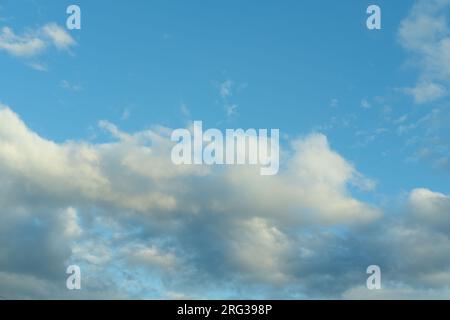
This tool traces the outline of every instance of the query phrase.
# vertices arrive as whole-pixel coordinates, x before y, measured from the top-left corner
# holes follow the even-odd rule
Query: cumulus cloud
[[[380,217],[379,209],[351,197],[348,187],[359,175],[352,165],[331,149],[325,136],[316,134],[295,140],[284,172],[272,179],[260,176],[251,166],[218,170],[194,166],[174,166],[170,160],[170,130],[162,127],[133,134],[123,132],[107,121],[101,121],[100,126],[111,134],[117,141],[99,145],[70,141],[60,144],[45,139],[29,129],[12,110],[4,106],[0,112],[0,169],[2,176],[2,208],[22,212],[23,221],[34,233],[41,225],[52,229],[50,234],[43,230],[41,240],[49,243],[48,252],[59,260],[48,259],[49,274],[57,273],[63,278],[62,266],[70,260],[80,261],[93,267],[110,263],[118,257],[133,266],[137,265],[169,269],[180,261],[190,266],[185,272],[199,272],[214,273],[212,266],[204,261],[211,257],[226,267],[225,277],[234,277],[264,283],[282,283],[292,277],[289,254],[296,247],[286,232],[291,225],[314,224],[352,226],[367,223]],[[117,232],[117,239],[94,243],[95,237],[102,237],[92,233],[95,216],[108,217],[125,225],[145,228],[144,236],[140,235],[129,243],[121,242],[120,238],[126,231]],[[52,251],[51,233],[61,248],[57,255]],[[10,232],[18,236],[24,230],[12,228]],[[102,229],[111,230],[110,224],[100,223]],[[2,212],[3,219],[13,219],[11,215]],[[211,243],[212,249],[201,248],[206,243]],[[164,238],[170,244],[158,245]],[[27,274],[36,276],[30,269]],[[44,219],[36,212],[43,212]]]
[[[286,266],[286,260],[289,254],[291,244],[289,242],[288,237],[275,227],[270,225],[266,220],[259,218],[253,218],[246,220],[237,222],[235,227],[231,236],[231,259],[241,271],[242,277],[249,277],[253,280],[260,281],[268,281],[276,283],[286,283],[290,277],[288,270],[285,270]]]
[[[141,244],[133,247],[131,246],[126,248],[124,254],[127,258],[130,263],[143,267],[148,268],[160,268],[166,271],[171,270],[176,267],[177,262],[175,254],[161,252],[161,250],[154,246],[146,246]]]
[[[424,223],[430,224],[436,228],[440,228],[442,227],[446,228],[450,227],[450,197],[443,194],[422,188],[423,189],[414,189],[411,193],[409,199],[409,203],[412,211],[416,216],[420,220]]]
[[[450,266],[448,229],[449,196],[425,189],[412,190],[405,201],[403,214],[386,216],[375,206],[355,198],[351,192],[355,187],[365,191],[371,183],[348,161],[332,149],[326,136],[317,133],[294,139],[282,155],[285,164],[277,176],[260,176],[256,168],[243,166],[216,168],[197,166],[174,166],[170,160],[170,129],[162,127],[135,133],[126,133],[110,122],[102,121],[100,126],[112,135],[113,142],[98,144],[72,141],[56,143],[41,137],[30,129],[10,108],[4,106],[0,111],[0,238],[0,295],[10,298],[39,297],[82,298],[161,298],[174,296],[204,297],[220,290],[219,298],[254,297],[262,292],[265,298],[314,297],[349,298],[361,293],[367,276],[364,272],[369,264],[380,264],[388,289],[377,294],[385,297],[422,296],[424,287],[442,294],[447,292]],[[82,292],[70,293],[65,288],[65,266],[79,263],[83,274]]]
[[[343,294],[343,298],[358,299],[448,299],[450,292],[450,258],[447,253],[450,249],[449,229],[450,225],[450,207],[449,196],[438,192],[423,188],[411,190],[405,200],[403,207],[404,212],[400,215],[384,222],[382,231],[378,230],[378,235],[372,234],[366,237],[365,249],[371,252],[373,261],[377,262],[382,267],[383,273],[383,290],[377,291],[369,291],[361,285],[347,289]]]
[[[354,300],[424,300],[446,300],[450,299],[450,290],[430,290],[422,291],[415,289],[417,288],[402,285],[398,285],[394,283],[389,287],[379,291],[375,290],[370,291],[364,286],[357,287],[350,289],[343,294],[343,299]]]

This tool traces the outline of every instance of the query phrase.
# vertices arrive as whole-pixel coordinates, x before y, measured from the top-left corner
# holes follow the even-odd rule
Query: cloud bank
[[[157,126],[150,130],[130,134],[122,131],[109,121],[101,121],[99,126],[111,135],[111,143],[94,144],[83,141],[53,142],[34,133],[9,107],[1,106],[0,116],[0,296],[8,298],[172,298],[176,297],[263,298],[346,298],[379,295],[398,298],[443,295],[448,294],[450,265],[449,257],[450,203],[448,196],[425,189],[412,190],[403,202],[402,210],[394,214],[354,196],[355,190],[370,192],[376,185],[332,148],[326,136],[317,133],[291,140],[283,155],[285,165],[275,177],[260,176],[256,168],[241,166],[220,167],[176,166],[170,162],[170,128]],[[375,294],[365,289],[366,267],[376,263],[382,267],[385,288]],[[82,291],[72,292],[65,288],[65,266],[78,263],[82,269]]]

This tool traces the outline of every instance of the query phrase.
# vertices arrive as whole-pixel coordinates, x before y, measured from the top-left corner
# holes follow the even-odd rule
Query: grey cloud
[[[366,279],[365,268],[371,264],[380,264],[388,284],[399,283],[419,296],[424,288],[445,292],[448,288],[448,272],[450,264],[446,254],[450,248],[446,224],[447,196],[423,189],[414,190],[405,201],[405,212],[383,216],[380,209],[354,198],[349,191],[349,185],[360,185],[365,178],[346,160],[331,148],[325,135],[313,134],[293,141],[290,150],[284,155],[287,164],[276,177],[262,177],[252,168],[227,168],[222,170],[200,167],[175,167],[170,163],[169,129],[160,127],[129,135],[106,121],[102,126],[116,137],[117,141],[98,145],[76,142],[58,144],[42,138],[32,131],[7,107],[0,111],[0,171],[2,175],[0,201],[1,205],[0,280],[0,295],[8,297],[116,298],[133,297],[142,298],[184,296],[197,297],[213,296],[224,297],[300,298],[349,297],[360,291]],[[81,292],[72,293],[65,289],[65,266],[73,263],[82,265],[84,286]],[[385,295],[399,293],[394,285]],[[157,278],[158,286],[144,280]]]

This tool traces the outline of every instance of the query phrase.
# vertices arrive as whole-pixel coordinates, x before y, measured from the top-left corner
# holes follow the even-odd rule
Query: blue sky
[[[330,275],[334,260],[343,269],[350,260],[363,267],[366,259],[357,260],[364,247],[351,247],[351,238],[367,239],[370,252],[376,255],[381,251],[376,229],[394,225],[391,218],[401,215],[401,226],[421,238],[426,232],[412,228],[424,214],[432,221],[448,221],[450,185],[449,104],[448,94],[450,67],[448,4],[447,0],[419,1],[375,1],[382,11],[382,30],[366,29],[366,8],[374,1],[131,1],[76,1],[82,12],[82,30],[65,30],[66,9],[73,1],[0,0],[0,101],[9,112],[3,116],[17,125],[18,137],[41,137],[35,144],[4,137],[4,153],[11,144],[26,158],[22,162],[10,155],[1,158],[0,167],[7,180],[8,195],[23,192],[31,194],[3,207],[9,212],[28,206],[30,217],[36,202],[47,203],[48,211],[63,212],[78,221],[81,236],[68,240],[61,258],[49,248],[49,261],[57,255],[60,262],[78,261],[96,276],[102,262],[94,262],[82,254],[100,242],[107,257],[121,256],[107,265],[111,275],[102,283],[113,296],[152,297],[188,296],[192,284],[179,279],[169,284],[164,270],[179,258],[189,265],[183,274],[195,279],[203,272],[214,278],[214,260],[226,259],[229,271],[220,280],[232,279],[235,286],[198,288],[195,297],[270,297],[277,291],[280,297],[347,297],[358,290],[355,274],[324,292],[310,288],[323,274]],[[283,210],[320,212],[318,221],[301,222],[295,231],[277,220],[297,220],[298,216],[278,218],[261,212],[257,204],[266,193],[242,180],[254,198],[242,199],[226,186],[235,174],[199,173],[192,169],[166,177],[174,169],[164,163],[164,130],[189,126],[192,120],[202,120],[205,127],[230,128],[280,128],[282,150],[293,155],[280,165],[286,169],[278,182],[269,182],[267,188],[287,187],[281,198],[299,188],[316,192],[295,205],[295,195],[285,201],[293,206]],[[281,267],[268,262],[268,270],[254,270],[233,251],[234,242],[221,243],[216,230],[207,230],[197,239],[190,234],[226,210],[251,213],[223,222],[231,236],[259,229],[263,239],[238,244],[239,249],[269,239],[268,249],[279,252],[287,262]],[[386,296],[422,297],[420,274],[447,275],[450,266],[438,254],[436,267],[423,271],[410,260],[414,280],[401,279],[401,290],[393,284]],[[317,235],[305,252],[324,244],[322,258],[306,266],[297,266],[298,254],[284,248],[298,241],[299,233]],[[346,230],[342,245],[351,253],[343,260],[329,252],[327,229],[335,236]],[[336,196],[350,206],[337,214],[340,202],[332,208],[324,208],[311,199],[322,190],[324,199]],[[45,48],[20,55],[7,46],[16,41],[21,46],[34,39],[45,41]],[[382,218],[353,230],[353,224],[361,216],[351,210],[360,205],[363,211]],[[110,285],[111,278],[132,279],[138,288],[131,293]],[[292,185],[292,163],[299,163],[313,171],[298,178],[302,186]],[[209,193],[220,202],[237,203],[216,213],[202,197]],[[169,210],[177,218],[142,218],[155,210]],[[44,160],[55,161],[55,172],[45,170],[36,153],[45,152]],[[62,228],[54,215],[40,217],[50,228]],[[168,197],[155,209],[145,201],[162,194]],[[245,276],[272,272],[280,267],[280,279]],[[138,285],[151,274],[150,286],[156,287],[154,296]],[[310,156],[331,160],[318,169],[307,160]],[[301,274],[316,265],[315,279],[304,283]],[[438,286],[427,284],[443,296],[448,294],[448,279]],[[179,183],[200,190],[196,195],[179,191]],[[44,276],[30,272],[31,281],[52,279],[50,270]],[[447,231],[430,229],[425,230],[450,242]],[[197,206],[202,214],[188,219],[184,213]],[[116,135],[111,125],[134,141],[131,145]],[[217,242],[217,251],[200,245],[204,240]],[[294,287],[281,285],[281,279],[299,279]],[[148,258],[130,257],[134,245]],[[142,141],[149,129],[152,133],[151,149]],[[392,266],[389,272],[398,272],[398,263],[380,255]],[[49,289],[46,297],[60,296],[59,289]],[[163,271],[141,266],[150,260]],[[92,181],[107,181],[107,188],[91,185]],[[37,296],[32,288],[16,296]],[[53,26],[60,37],[52,37],[46,26]],[[65,191],[57,192],[59,183],[72,186]],[[146,168],[154,162],[158,164],[147,175]],[[17,228],[12,235],[18,238],[23,229]],[[9,269],[0,259],[0,271]],[[71,165],[81,171],[66,172]],[[373,188],[360,187],[369,180]],[[47,235],[35,236],[47,243]],[[7,39],[5,28],[15,36]],[[90,168],[94,158],[100,165]],[[81,181],[67,184],[69,178]],[[410,218],[408,212],[421,212]],[[143,185],[147,192],[139,197]],[[325,186],[316,183],[323,177]],[[187,240],[189,247],[178,244]],[[54,190],[45,184],[55,184]]]
[[[109,119],[128,131],[138,131],[155,124],[177,127],[185,125],[186,117],[179,111],[182,103],[190,110],[190,118],[203,120],[207,126],[216,127],[219,122],[232,127],[279,128],[283,133],[294,136],[308,133],[330,123],[334,117],[341,120],[356,119],[349,129],[338,124],[328,135],[333,146],[372,176],[378,177],[388,193],[411,188],[427,180],[431,187],[450,192],[439,171],[428,165],[417,167],[417,163],[404,163],[414,150],[403,150],[405,139],[396,135],[394,127],[387,127],[380,114],[385,105],[392,108],[391,117],[398,118],[408,113],[417,119],[428,111],[413,105],[412,100],[397,93],[396,89],[414,84],[417,70],[403,67],[408,55],[397,41],[398,23],[412,5],[411,1],[378,3],[383,7],[383,30],[374,32],[365,28],[367,2],[332,3],[328,2],[286,2],[280,6],[270,2],[259,4],[256,12],[254,2],[201,3],[189,4],[138,1],[132,5],[82,2],[83,30],[70,32],[79,44],[68,54],[53,51],[32,59],[48,66],[48,72],[38,72],[6,55],[0,62],[6,76],[0,78],[3,94],[2,100],[12,106],[33,129],[44,136],[59,141],[71,139],[89,138],[99,119]],[[10,19],[3,22],[18,32],[54,21],[64,26],[66,18],[65,9],[70,2],[49,5],[38,1],[3,1],[3,14]],[[227,80],[232,81],[236,91],[225,104],[238,105],[238,115],[229,120],[218,87]],[[354,147],[362,139],[354,136],[356,132],[381,129],[391,130],[368,147]],[[61,86],[63,80],[80,89],[74,92]],[[361,100],[366,100],[374,107],[369,110],[361,108]],[[402,179],[391,179],[391,172],[400,172]],[[372,100],[381,97],[386,101],[377,104]],[[337,100],[338,108],[331,107],[333,100]],[[30,100],[35,102],[33,108],[28,105]],[[124,112],[131,115],[122,120]]]

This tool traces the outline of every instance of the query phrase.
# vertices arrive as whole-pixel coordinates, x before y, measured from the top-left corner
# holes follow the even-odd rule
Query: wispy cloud
[[[52,46],[53,46],[59,50],[67,50],[76,44],[76,42],[66,30],[60,26],[54,23],[49,23],[36,30],[28,30],[21,34],[17,34],[9,27],[3,27],[0,32],[0,50],[2,50],[13,56],[24,58],[30,58],[39,55]]]
[[[237,113],[238,105],[234,104],[230,104],[232,105],[227,105],[225,106],[228,118],[229,117],[231,117],[237,115]]]
[[[420,73],[418,82],[416,86],[412,88],[407,88],[403,91],[412,96],[417,104],[434,101],[446,95],[450,77],[450,30],[447,24],[446,17],[446,10],[450,3],[448,0],[419,0],[413,7],[409,15],[401,23],[398,34],[399,40],[403,47],[412,54],[411,61],[418,66]]]
[[[128,108],[124,108],[122,112],[121,119],[124,120],[128,120],[130,118],[131,114],[131,109],[127,107]]]
[[[0,49],[5,51],[14,56],[23,57],[29,57],[34,56],[41,53],[46,47],[46,42],[42,39],[30,33],[24,34],[19,36],[14,33],[13,30],[7,27],[1,28],[0,37]]]
[[[77,84],[73,84],[66,80],[62,80],[60,84],[61,87],[67,90],[77,92],[77,91],[81,91],[83,89],[82,86]]]
[[[412,96],[416,104],[421,104],[434,101],[447,95],[447,89],[443,85],[428,81],[420,81],[415,87],[409,88],[404,88],[402,91]]]
[[[76,41],[72,37],[66,30],[55,23],[51,23],[44,26],[42,30],[43,35],[48,37],[55,47],[61,50],[66,50],[75,45]]]
[[[234,82],[231,80],[227,80],[223,82],[222,82],[219,87],[221,97],[224,98],[226,98],[232,95],[232,89],[234,85]]]
[[[330,103],[330,107],[332,108],[336,108],[339,107],[339,100],[336,98],[332,98],[334,99],[331,99]]]
[[[36,62],[31,62],[33,63],[29,63],[29,66],[33,69],[37,71],[46,72],[48,71],[48,67],[44,64]]]
[[[239,92],[248,86],[247,82],[240,85],[236,85],[235,82],[230,79],[228,79],[219,84],[219,93],[223,103],[227,118],[230,119],[238,114],[238,104],[234,102],[232,98],[235,92]]]
[[[183,116],[190,116],[190,111],[187,105],[183,102],[182,104],[181,102],[180,108],[180,112],[181,112]]]
[[[370,102],[366,99],[362,99],[360,104],[361,108],[366,109],[370,109],[371,107],[371,106]]]

